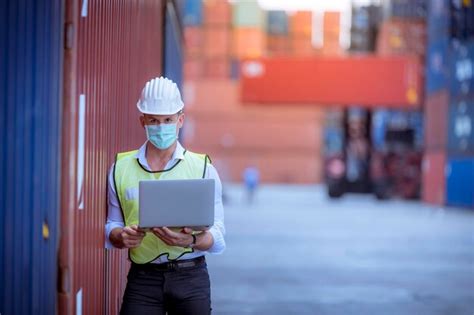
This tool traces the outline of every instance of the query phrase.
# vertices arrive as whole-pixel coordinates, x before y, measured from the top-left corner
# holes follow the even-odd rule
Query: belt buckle
[[[178,265],[175,261],[171,261],[169,262],[168,263],[168,268],[169,270],[173,270],[174,271],[178,269]]]

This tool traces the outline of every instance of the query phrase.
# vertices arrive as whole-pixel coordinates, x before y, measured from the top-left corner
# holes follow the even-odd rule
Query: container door
[[[0,254],[3,260],[0,266],[0,314],[56,314],[56,307],[59,193],[60,139],[60,100],[62,64],[62,1],[7,0],[0,2],[0,109],[0,224],[1,237]]]

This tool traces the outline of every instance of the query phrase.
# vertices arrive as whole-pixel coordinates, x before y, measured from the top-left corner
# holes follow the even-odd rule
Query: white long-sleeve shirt
[[[215,180],[215,215],[214,224],[209,230],[213,238],[213,245],[207,252],[215,254],[219,254],[223,252],[226,246],[224,238],[225,233],[224,218],[224,213],[222,201],[222,185],[216,169],[211,164],[206,169],[205,178]],[[106,248],[110,249],[114,247],[109,238],[110,232],[117,227],[124,227],[124,221],[117,194],[115,190],[113,174],[114,165],[112,165],[109,171],[108,180],[108,210],[107,221],[105,226]],[[179,160],[184,159],[184,154],[185,150],[178,141],[175,151],[165,167],[165,169],[171,169]],[[136,155],[141,165],[148,170],[151,170],[146,159],[146,146],[147,142],[140,147]],[[180,259],[190,259],[201,256],[206,253],[195,249],[193,253],[188,253],[180,257]],[[168,261],[166,257],[161,256],[152,263],[162,263]]]

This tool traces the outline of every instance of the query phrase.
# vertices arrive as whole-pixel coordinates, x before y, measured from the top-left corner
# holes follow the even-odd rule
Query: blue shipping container
[[[427,0],[390,0],[390,10],[391,16],[395,17],[415,19],[422,19],[426,17],[427,11]]]
[[[183,65],[182,38],[182,30],[181,30],[176,9],[169,1],[166,7],[165,24],[164,54],[164,75],[175,82],[181,90],[183,81]]]
[[[459,97],[465,95],[474,95],[474,40],[465,42],[454,40],[452,42],[450,70],[450,94],[455,97]]]
[[[446,201],[448,205],[462,207],[474,208],[474,155],[469,157],[449,157],[447,165],[446,194]]]
[[[428,52],[426,58],[426,89],[428,93],[432,93],[440,90],[448,88],[449,64],[449,42],[448,38],[443,38],[436,41],[429,42],[428,47]]]
[[[448,136],[448,150],[452,153],[459,153],[472,152],[474,155],[474,96],[468,97],[451,100],[449,111]]]
[[[267,14],[267,33],[271,35],[288,35],[289,31],[289,25],[288,16],[286,12],[284,11],[268,11]]]
[[[450,0],[429,0],[428,3],[428,14],[427,18],[428,34],[428,41],[440,40],[443,38],[447,39],[449,35],[450,27]]]
[[[185,0],[184,7],[183,22],[185,26],[201,26],[202,24],[203,17],[202,6],[202,1],[200,0]]]
[[[2,259],[0,274],[0,314],[43,314],[47,315],[56,313],[59,204],[60,147],[61,91],[63,38],[62,1],[7,0],[0,3],[0,136],[2,140],[0,146],[0,228],[1,232],[0,253]]]

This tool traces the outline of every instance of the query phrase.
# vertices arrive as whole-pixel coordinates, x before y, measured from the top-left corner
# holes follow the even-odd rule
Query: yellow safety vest
[[[146,170],[139,162],[136,156],[138,150],[126,152],[117,154],[114,169],[114,179],[115,187],[126,227],[133,224],[139,224],[139,217],[138,188],[140,180],[159,180],[182,179],[195,179],[204,178],[205,172],[210,159],[207,155],[194,153],[189,151],[184,151],[184,159],[178,161],[174,166],[167,170],[154,172]],[[166,256],[168,260],[175,260],[187,253],[193,252],[193,248],[184,248],[176,246],[170,246],[162,241],[151,232],[147,232],[139,247],[129,249],[129,257],[134,263],[143,264],[153,261],[159,257]]]

